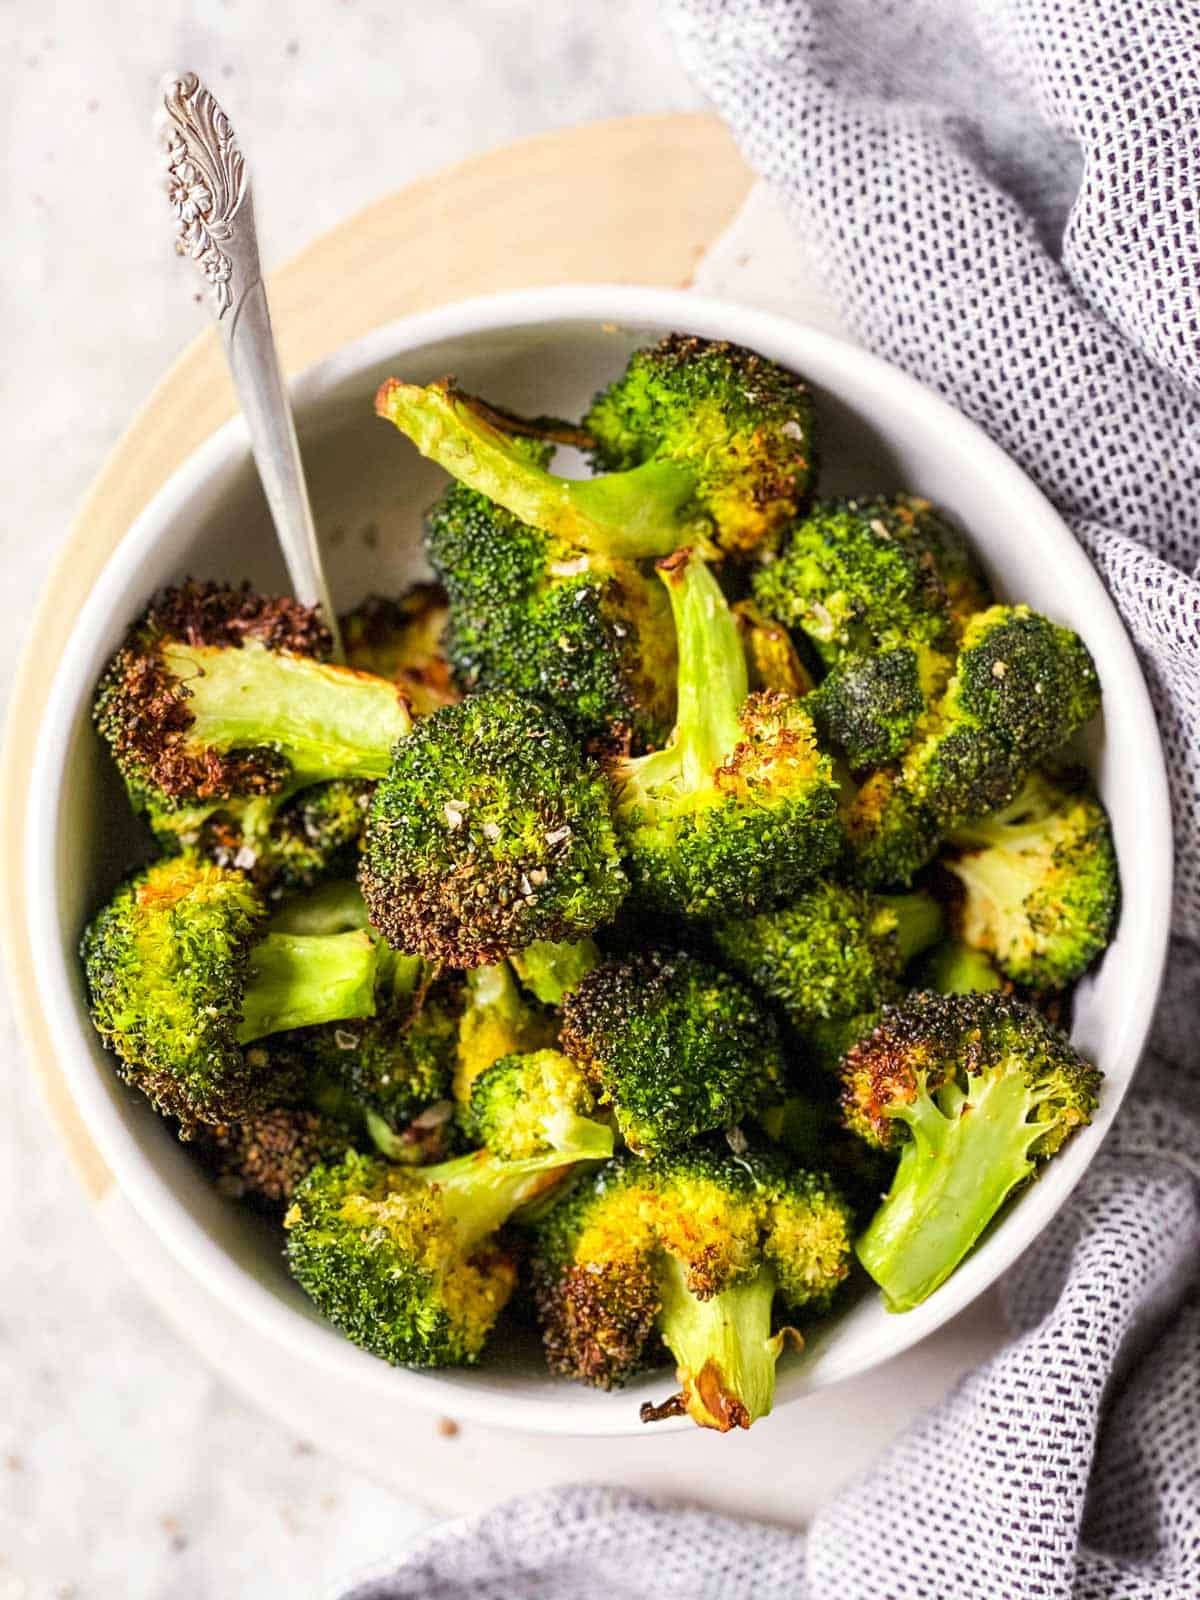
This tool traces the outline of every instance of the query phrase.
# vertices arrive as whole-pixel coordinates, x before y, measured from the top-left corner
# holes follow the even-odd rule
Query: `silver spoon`
[[[335,660],[344,657],[319,550],[292,413],[272,332],[270,313],[261,273],[250,185],[244,160],[228,117],[196,73],[188,73],[164,79],[160,125],[166,148],[168,192],[176,223],[175,252],[192,257],[203,277],[249,433],[252,450],[296,597],[305,604],[319,607],[333,635]]]

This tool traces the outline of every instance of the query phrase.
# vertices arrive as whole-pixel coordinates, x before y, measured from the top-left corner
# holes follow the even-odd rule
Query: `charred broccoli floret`
[[[325,879],[353,877],[373,785],[365,781],[337,780],[278,795],[260,796],[177,810],[151,810],[146,817],[161,847],[170,853],[186,849],[221,867],[242,870],[273,898],[291,891],[306,891]]]
[[[494,961],[535,941],[581,938],[614,916],[627,887],[611,816],[611,802],[604,778],[587,767],[558,716],[514,694],[499,691],[473,697],[422,719],[398,748],[390,772],[376,787],[365,838],[360,883],[374,923],[394,946],[460,967]]]
[[[529,524],[545,529],[573,547],[631,559],[662,555],[706,537],[728,552],[771,550],[807,498],[814,471],[814,410],[809,390],[799,377],[741,347],[673,334],[654,347],[634,353],[623,376],[596,398],[585,420],[595,460],[606,475],[578,481],[555,476],[514,443],[512,422],[456,390],[448,380],[422,388],[389,379],[376,396],[376,409],[450,473]]]
[[[421,716],[458,700],[444,643],[450,605],[445,591],[436,583],[417,583],[397,599],[372,595],[338,621],[348,667],[398,684],[414,714]]]
[[[897,993],[900,975],[913,957],[939,938],[944,923],[939,905],[925,893],[882,897],[848,885],[826,882],[810,888],[787,905],[741,921],[719,924],[712,930],[715,944],[727,963],[779,1006],[801,1032],[814,1021],[846,1018],[878,1007]]]
[[[160,1111],[178,1117],[186,1135],[198,1123],[236,1122],[269,1097],[274,1086],[264,1051],[244,1048],[269,1035],[297,1027],[374,1014],[379,947],[370,934],[355,930],[326,936],[269,931],[265,901],[245,876],[179,857],[160,861],[126,883],[92,921],[83,938],[82,951],[93,1020],[104,1041],[119,1056],[122,1076],[146,1093]]]
[[[496,1236],[513,1212],[557,1183],[565,1167],[562,1153],[509,1164],[484,1150],[445,1163],[424,1167],[392,1166],[378,1158],[349,1153],[338,1164],[317,1166],[298,1187],[285,1218],[288,1266],[318,1309],[354,1343],[389,1362],[424,1368],[477,1363],[493,1326],[516,1284],[516,1262]]]
[[[965,627],[952,678],[920,724],[914,741],[895,767],[872,774],[846,809],[845,822],[854,874],[867,884],[904,883],[933,856],[940,835],[1010,803],[1028,772],[1071,738],[1100,708],[1100,688],[1092,659],[1079,636],[1022,606],[996,606],[974,616]]]
[[[745,662],[736,623],[710,569],[689,550],[659,565],[674,610],[679,648],[678,717],[674,738],[665,749],[610,765],[616,792],[615,817],[627,852],[629,873],[639,898],[651,908],[704,918],[727,917],[777,902],[830,864],[841,846],[836,787],[829,759],[818,752],[811,720],[801,703],[776,692],[748,695]]]
[[[431,510],[427,522],[426,553],[451,598],[447,648],[459,686],[467,692],[506,688],[552,705],[579,739],[591,742],[642,747],[663,742],[673,721],[674,639],[666,596],[657,582],[632,561],[572,548],[555,535],[529,524],[464,484],[453,484]],[[529,452],[534,447],[523,441],[512,446]]]
[[[523,995],[508,961],[472,969],[466,976],[464,1009],[458,1033],[452,1091],[456,1105],[466,1110],[476,1078],[501,1057],[538,1051],[554,1046],[557,1041],[557,1021],[546,1007]]]
[[[316,1165],[341,1159],[351,1142],[341,1124],[305,1107],[274,1106],[255,1113],[242,1122],[205,1130],[200,1141],[201,1154],[223,1194],[280,1216],[300,1183]]]
[[[407,734],[412,723],[404,699],[393,684],[325,662],[330,637],[316,613],[289,599],[264,597],[249,590],[189,583],[162,592],[130,631],[102,678],[95,704],[95,723],[111,749],[136,807],[156,814],[197,808],[218,801],[288,793],[328,779],[377,779],[387,772],[393,745]]]
[[[824,1310],[849,1271],[851,1222],[848,1207],[826,1177],[797,1170],[778,1153],[735,1152],[714,1145],[644,1162],[619,1158],[588,1177],[539,1227],[533,1281],[546,1353],[552,1370],[600,1387],[617,1387],[659,1359],[660,1340],[675,1360],[681,1391],[664,1405],[642,1407],[644,1421],[687,1412],[698,1424],[722,1431],[749,1426],[772,1409],[776,1363],[788,1330],[778,1325],[774,1311]]]
[[[781,1096],[785,1065],[775,1024],[758,1000],[736,979],[692,955],[655,950],[633,960],[611,960],[592,970],[566,997],[561,1014],[561,1044],[598,1089],[601,1103],[612,1105],[621,1134],[632,1150],[647,1155],[672,1149],[705,1132],[725,1127]]]
[[[754,601],[743,599],[733,604],[732,609],[742,640],[750,691],[777,691],[796,699],[809,694],[814,688],[814,678],[785,627],[766,616]]]
[[[795,527],[781,556],[754,574],[754,596],[768,614],[805,635],[830,667],[854,656],[917,642],[948,651],[969,614],[988,604],[987,589],[958,531],[927,501],[903,494],[890,499],[824,501]]]
[[[613,1130],[598,1108],[592,1086],[579,1066],[558,1050],[545,1050],[502,1057],[479,1075],[473,1083],[465,1121],[467,1137],[508,1161],[522,1160],[556,1151],[604,1159],[613,1155]]]
[[[852,769],[879,765],[903,754],[935,695],[945,686],[951,664],[948,658],[924,645],[902,644],[870,654],[849,656],[831,671],[805,702],[823,742],[840,749]]]
[[[877,1146],[900,1148],[900,1161],[889,1193],[856,1244],[857,1257],[882,1290],[889,1310],[904,1311],[920,1303],[953,1272],[1013,1191],[1031,1177],[1090,1116],[1097,1103],[1101,1075],[1075,1051],[1069,1040],[1031,1007],[998,993],[941,995],[915,992],[885,1015],[873,1033],[850,1050],[843,1067],[843,1106],[847,1124]]]
[[[948,837],[955,851],[943,860],[964,891],[952,911],[956,931],[967,944],[989,954],[1007,977],[1033,989],[1062,987],[1078,978],[1104,949],[1110,939],[1119,899],[1117,864],[1107,816],[1099,800],[1076,780],[1062,784],[1035,772],[1010,804],[985,818],[959,825]]]

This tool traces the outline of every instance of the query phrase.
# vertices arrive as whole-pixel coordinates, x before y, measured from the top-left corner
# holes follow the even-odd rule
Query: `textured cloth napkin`
[[[437,1528],[393,1570],[357,1585],[351,1599],[598,1600],[656,1596],[831,1600],[1196,1600],[1200,1592],[1200,388],[1200,5],[1176,0],[667,0],[684,59],[785,207],[847,324],[864,343],[947,395],[1017,459],[1057,505],[1107,581],[1140,653],[1158,709],[1173,785],[1178,871],[1172,967],[1148,1058],[1125,1110],[1074,1198],[1004,1283],[1013,1342],[916,1425],[820,1515],[805,1538],[591,1487],[520,1499],[472,1523]]]

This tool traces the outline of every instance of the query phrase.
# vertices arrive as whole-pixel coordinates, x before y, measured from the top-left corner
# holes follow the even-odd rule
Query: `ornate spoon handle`
[[[303,603],[319,606],[333,633],[336,658],[343,659],[336,621],[321,560],[292,413],[275,346],[265,288],[261,276],[251,191],[244,160],[228,117],[196,73],[168,78],[163,87],[163,130],[167,156],[168,192],[176,222],[176,253],[192,257],[204,279],[249,432],[252,449],[295,593]]]

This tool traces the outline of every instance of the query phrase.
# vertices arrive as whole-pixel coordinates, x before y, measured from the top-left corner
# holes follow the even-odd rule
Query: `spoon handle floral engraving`
[[[200,272],[223,343],[247,426],[254,457],[297,599],[320,608],[334,635],[336,659],[343,659],[335,616],[324,574],[289,399],[279,363],[260,266],[251,191],[244,158],[227,114],[195,73],[169,77],[164,83],[161,122],[166,155],[168,196],[176,224],[175,252],[192,259]]]

